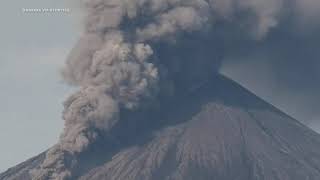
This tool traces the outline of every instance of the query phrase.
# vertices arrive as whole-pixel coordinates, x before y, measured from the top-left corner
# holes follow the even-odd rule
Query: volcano
[[[78,156],[77,167],[73,172],[73,179],[86,180],[221,180],[320,180],[320,136],[304,125],[259,98],[231,80],[221,75],[218,75],[211,80],[195,86],[191,89],[169,100],[165,100],[159,107],[152,110],[136,112],[122,112],[120,121],[108,135],[101,133],[96,143]],[[0,180],[30,180],[29,171],[39,166],[45,157],[43,153],[15,167],[11,168],[0,175]]]

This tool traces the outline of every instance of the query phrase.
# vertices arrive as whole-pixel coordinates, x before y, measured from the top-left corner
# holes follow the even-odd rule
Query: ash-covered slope
[[[193,89],[174,99],[163,103],[160,109],[147,112],[133,113],[128,112],[123,115],[120,122],[108,136],[101,135],[95,144],[79,157],[75,179],[88,180],[208,180],[216,179],[227,180],[320,180],[320,136],[311,130],[265,102],[230,80],[219,75],[211,82],[197,86]],[[0,175],[0,179],[31,179],[27,170],[32,169],[43,160],[43,156],[38,156]]]

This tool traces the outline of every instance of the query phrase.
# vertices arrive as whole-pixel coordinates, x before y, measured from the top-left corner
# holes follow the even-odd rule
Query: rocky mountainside
[[[86,152],[79,155],[76,179],[85,180],[208,180],[216,179],[223,180],[320,180],[320,136],[308,128],[257,97],[232,81],[222,76],[216,76],[214,80],[197,86],[183,94],[176,97],[171,100],[167,100],[160,106],[165,108],[155,108],[146,112],[126,112],[122,113],[121,121],[108,136],[101,134],[97,143]],[[29,171],[39,165],[44,160],[44,153],[4,172],[0,176],[0,180],[30,180]]]

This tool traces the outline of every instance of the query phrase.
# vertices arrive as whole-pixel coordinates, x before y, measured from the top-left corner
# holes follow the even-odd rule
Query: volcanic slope
[[[79,155],[77,170],[74,170],[73,179],[88,180],[211,180],[215,179],[222,180],[320,180],[320,136],[305,126],[259,98],[228,78],[219,75],[211,80],[194,87],[183,94],[162,102],[158,108],[144,112],[123,112],[121,120],[109,135],[101,134],[98,141],[85,152]],[[0,180],[30,180],[29,171],[39,165],[44,160],[44,155],[42,154],[0,174]]]

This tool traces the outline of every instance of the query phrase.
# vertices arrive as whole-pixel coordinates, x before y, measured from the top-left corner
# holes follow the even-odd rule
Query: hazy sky
[[[222,72],[226,74],[255,93],[256,94],[279,108],[283,111],[311,127],[315,130],[320,132],[320,108],[319,104],[320,98],[320,55],[319,46],[320,38],[318,30],[312,32],[311,28],[306,26],[307,32],[302,32],[299,30],[286,30],[290,28],[286,25],[271,33],[264,41],[242,49],[238,53],[226,55]]]
[[[61,120],[62,102],[67,95],[71,88],[64,84],[60,78],[59,71],[68,53],[76,40],[79,33],[78,13],[75,8],[65,4],[64,0],[30,0],[26,1],[12,0],[1,4],[0,19],[1,24],[0,35],[0,86],[1,90],[0,97],[1,101],[0,106],[0,118],[1,116],[0,137],[1,146],[0,155],[0,172],[11,166],[12,166],[45,150],[57,141],[58,136],[63,127],[63,121]],[[22,12],[21,8],[66,8],[70,8],[71,13],[47,13],[27,14]]]
[[[12,166],[44,151],[56,142],[63,127],[63,122],[61,118],[62,102],[71,91],[71,87],[62,82],[59,71],[68,53],[74,44],[80,32],[80,16],[77,8],[69,4],[65,4],[65,0],[30,0],[26,1],[13,0],[7,1],[0,12],[0,19],[2,23],[0,31],[0,84],[1,92],[0,115],[1,119],[0,134],[1,149],[0,158],[0,172]],[[320,116],[316,97],[310,100],[309,89],[301,89],[294,91],[285,88],[276,82],[274,75],[263,61],[239,61],[239,64],[227,64],[223,71],[265,99],[297,118],[306,122],[316,130],[320,131],[320,126],[317,122]],[[23,13],[21,8],[70,8],[70,13]],[[249,59],[262,58],[252,55]]]

